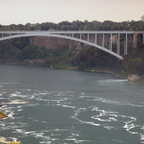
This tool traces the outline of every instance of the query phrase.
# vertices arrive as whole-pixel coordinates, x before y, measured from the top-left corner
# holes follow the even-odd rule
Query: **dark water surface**
[[[144,141],[139,139],[143,138],[144,131],[144,86],[128,82],[125,80],[120,80],[109,74],[101,73],[95,73],[75,71],[57,70],[51,68],[47,68],[24,66],[0,65],[0,101],[3,106],[2,111],[6,113],[9,117],[0,121],[0,137],[4,137],[8,140],[16,138],[23,144],[135,144],[144,143]]]

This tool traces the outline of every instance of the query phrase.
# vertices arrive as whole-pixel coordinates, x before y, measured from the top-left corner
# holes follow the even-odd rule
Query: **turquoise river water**
[[[131,83],[126,80],[119,79],[110,74],[100,73],[94,73],[77,71],[59,70],[48,68],[24,66],[4,65],[0,65],[0,101],[2,104],[2,111],[8,115],[8,118],[0,120],[0,138],[4,137],[7,141],[14,140],[15,138],[23,144],[137,144],[144,143],[144,86],[142,85]]]

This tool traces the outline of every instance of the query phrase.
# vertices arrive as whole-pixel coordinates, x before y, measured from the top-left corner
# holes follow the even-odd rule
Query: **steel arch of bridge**
[[[80,42],[95,47],[104,51],[122,60],[123,60],[123,58],[120,54],[120,34],[125,34],[125,40],[126,38],[124,53],[126,56],[127,52],[127,36],[128,34],[132,34],[135,32],[131,31],[0,31],[1,36],[0,41],[6,40],[14,38],[26,37],[37,36],[45,36],[61,38],[67,39]],[[118,38],[117,43],[117,53],[113,52],[112,49],[112,36],[113,34],[117,35]],[[109,49],[104,47],[104,42],[105,34],[110,34],[110,45]],[[102,42],[102,46],[98,45],[97,42],[97,36],[98,34],[102,34],[103,35]],[[89,41],[90,37],[90,34],[94,34],[95,36],[95,41],[94,43]],[[82,34],[87,34],[87,40],[82,39]],[[75,37],[75,34],[78,34],[79,36],[79,38]]]

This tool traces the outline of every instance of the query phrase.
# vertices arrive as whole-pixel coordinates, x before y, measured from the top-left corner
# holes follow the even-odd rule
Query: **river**
[[[111,74],[86,72],[79,71],[57,70],[49,68],[25,66],[5,65],[0,65],[0,101],[2,104],[2,111],[8,115],[8,118],[0,120],[0,137],[4,137],[8,141],[15,138],[23,144],[135,144],[144,143],[144,140],[141,140],[144,134],[144,86],[142,85],[131,83],[125,80],[118,79]]]

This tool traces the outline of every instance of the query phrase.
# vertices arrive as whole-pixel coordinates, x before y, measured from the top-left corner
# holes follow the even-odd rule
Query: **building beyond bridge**
[[[141,21],[144,21],[144,14],[141,18]]]

